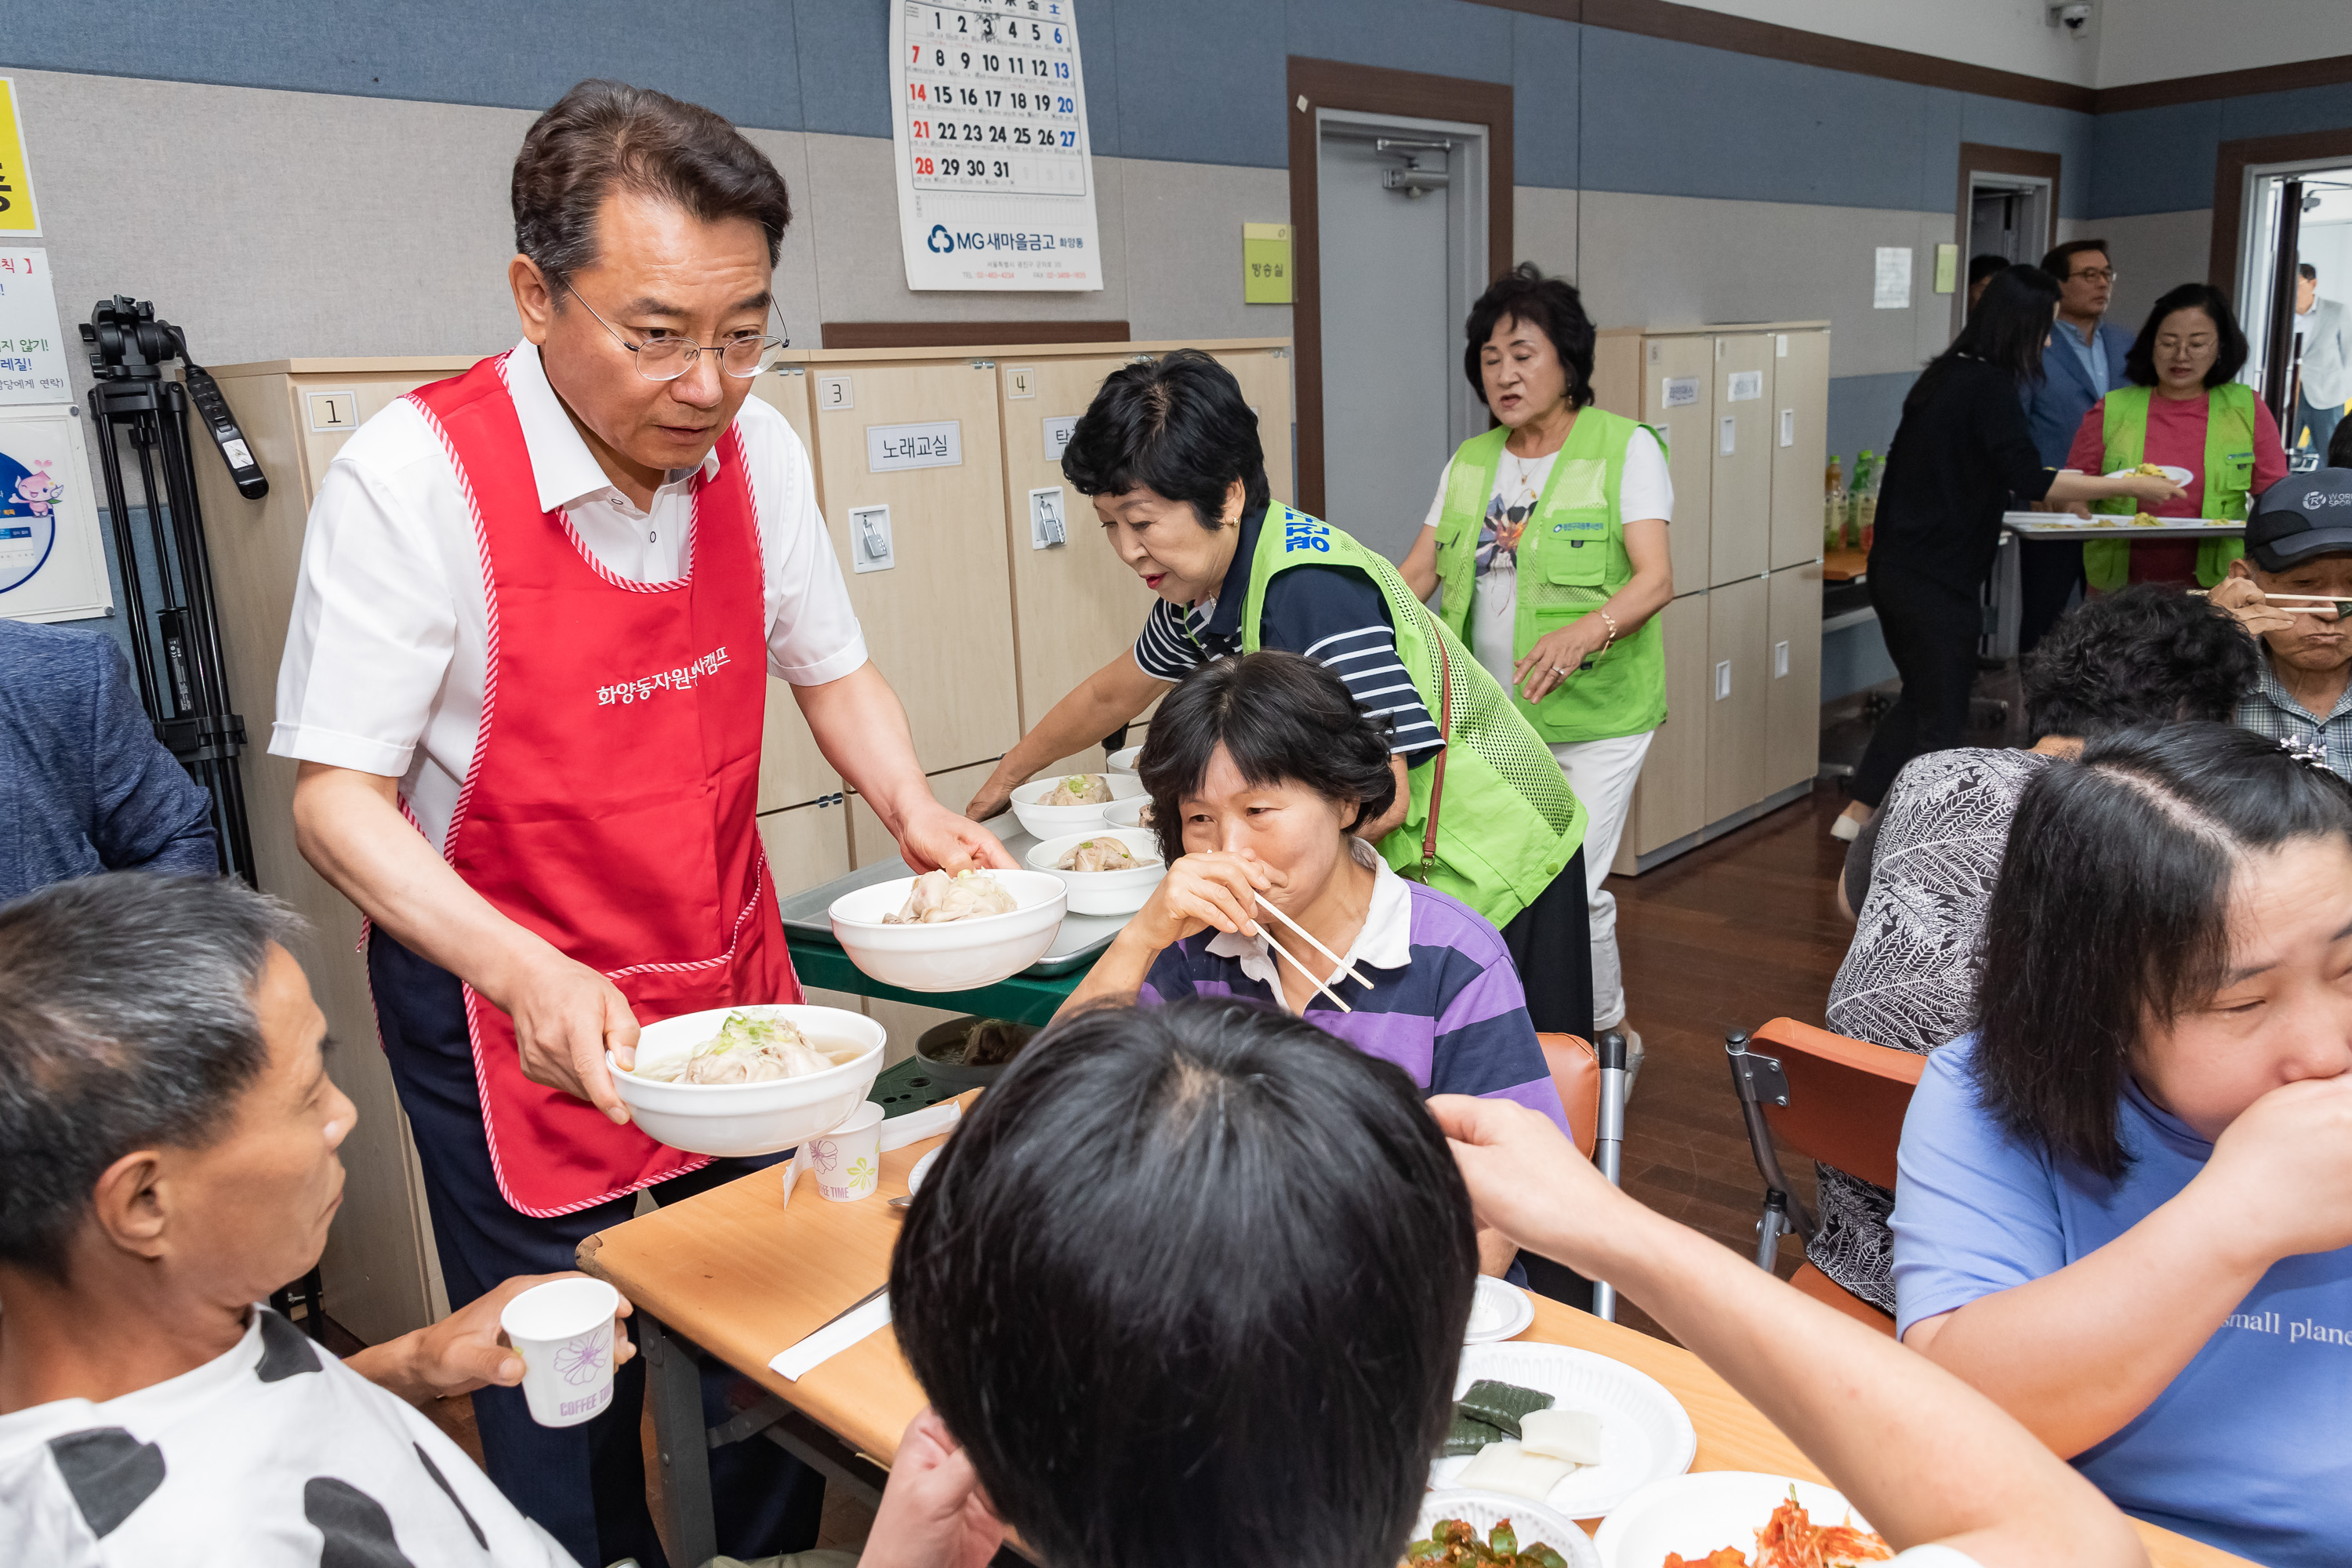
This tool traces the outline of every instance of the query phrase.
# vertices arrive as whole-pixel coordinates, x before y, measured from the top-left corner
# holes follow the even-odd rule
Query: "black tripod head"
[[[89,321],[79,326],[80,337],[90,347],[89,358],[95,379],[101,381],[160,381],[165,363],[189,357],[183,330],[156,317],[152,304],[119,294],[94,306]]]

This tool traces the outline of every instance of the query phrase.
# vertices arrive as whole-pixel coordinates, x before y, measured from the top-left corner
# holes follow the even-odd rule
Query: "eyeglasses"
[[[2111,284],[2118,279],[2118,272],[2111,267],[2104,268],[2077,270],[2070,274],[2070,279],[2095,280]]]
[[[737,333],[720,344],[704,345],[677,335],[656,335],[642,342],[632,342],[623,335],[568,284],[563,286],[621,345],[635,356],[636,370],[643,379],[662,384],[687,375],[704,353],[714,353],[727,375],[749,379],[772,367],[782,352],[789,347],[789,337],[766,337],[754,332]]]

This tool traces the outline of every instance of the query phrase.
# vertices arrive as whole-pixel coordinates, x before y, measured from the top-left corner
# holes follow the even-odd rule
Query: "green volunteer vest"
[[[2231,381],[2210,389],[2200,516],[2242,520],[2246,516],[2253,466],[2256,400],[2251,388]],[[2110,392],[2104,404],[2105,471],[2139,467],[2144,458],[2151,386],[2131,385]],[[2118,539],[2087,541],[2083,548],[2087,585],[2103,592],[2116,591],[2128,581],[2130,541]],[[2200,542],[2195,573],[2200,584],[2210,589],[2221,582],[2230,562],[2243,554],[2242,540],[2216,538]],[[2092,503],[2095,511],[2130,516],[2138,510],[2138,502],[2125,496]]]
[[[1587,815],[1558,764],[1491,676],[1413,595],[1391,563],[1330,525],[1276,503],[1269,507],[1260,531],[1242,616],[1243,651],[1259,651],[1266,586],[1279,572],[1300,565],[1352,566],[1366,573],[1380,588],[1393,624],[1398,655],[1423,704],[1449,736],[1444,794],[1439,811],[1437,861],[1425,879],[1428,885],[1459,899],[1499,929],[1529,905],[1565,868],[1583,841]],[[1435,767],[1427,763],[1406,771],[1412,790],[1405,819],[1376,846],[1391,868],[1409,873],[1420,866]],[[1450,671],[1450,716],[1440,717],[1440,646]]]
[[[1523,531],[1517,562],[1517,601],[1512,638],[1513,658],[1523,658],[1538,638],[1589,614],[1630,582],[1634,572],[1624,544],[1619,502],[1625,448],[1636,422],[1593,406],[1580,411]],[[1540,702],[1529,704],[1512,688],[1508,699],[1546,742],[1565,743],[1644,733],[1662,724],[1667,714],[1660,618],[1655,616],[1555,687]],[[1437,572],[1444,585],[1442,618],[1457,639],[1468,643],[1467,621],[1477,581],[1475,560],[1478,537],[1509,429],[1499,426],[1462,444],[1449,468],[1437,538]]]

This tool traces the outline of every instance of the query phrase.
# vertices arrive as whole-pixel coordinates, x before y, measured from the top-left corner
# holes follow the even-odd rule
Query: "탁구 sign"
[[[877,474],[901,470],[961,465],[960,422],[953,420],[917,424],[866,426],[869,472]]]
[[[1075,0],[901,0],[891,7],[893,132],[906,274],[912,289],[1099,290],[1103,286]]]

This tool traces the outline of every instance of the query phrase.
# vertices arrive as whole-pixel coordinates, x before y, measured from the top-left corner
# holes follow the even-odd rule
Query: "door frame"
[[[2322,161],[2352,164],[2352,127],[2333,130],[2221,142],[2218,147],[2207,281],[2224,294],[2235,310],[2239,293],[2239,269],[2245,235],[2247,174],[2251,166]]]
[[[1289,203],[1294,254],[1293,323],[1297,507],[1319,517],[1325,506],[1319,255],[1318,108],[1485,125],[1487,179],[1487,266],[1490,281],[1513,266],[1513,104],[1511,85],[1291,56],[1287,60]]]
[[[2042,255],[2054,247],[2060,204],[2063,160],[2059,153],[2010,147],[1964,142],[1959,145],[1955,207],[1956,238],[1965,252],[1972,225],[1974,176],[1979,174],[2010,175],[2047,181],[2049,195]],[[1960,256],[1961,283],[1952,293],[1950,330],[1955,338],[1965,323],[1967,305],[1965,280],[1968,255]],[[2039,265],[2039,255],[2029,264]]]

